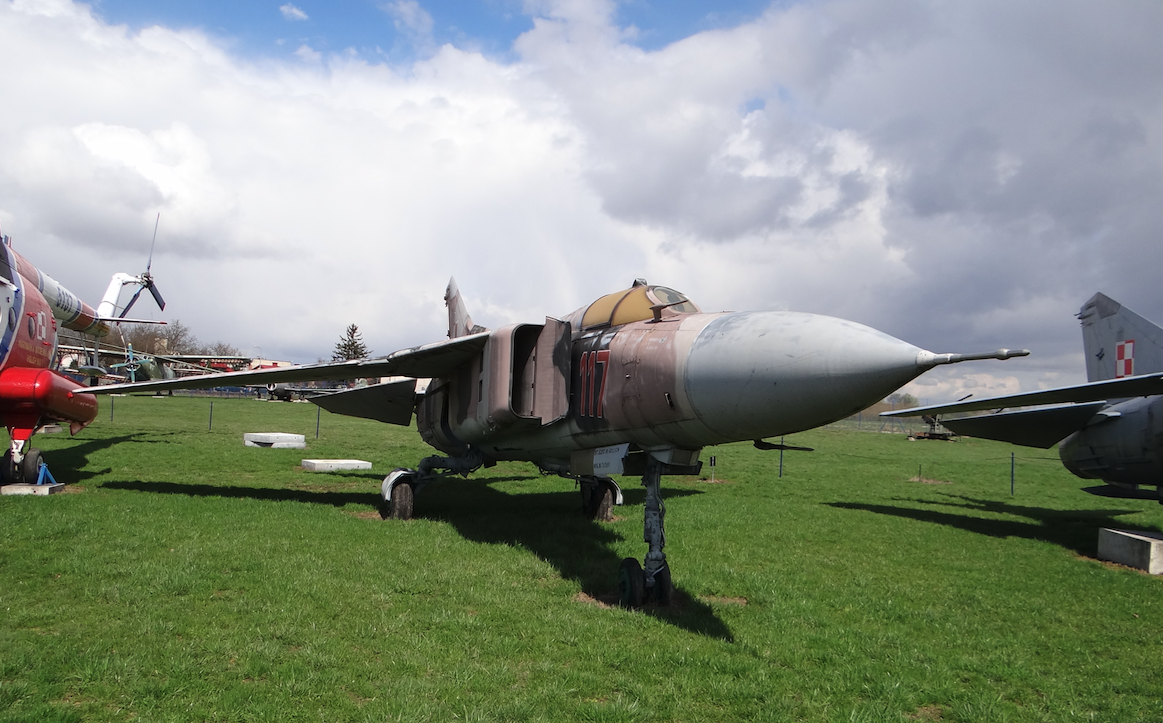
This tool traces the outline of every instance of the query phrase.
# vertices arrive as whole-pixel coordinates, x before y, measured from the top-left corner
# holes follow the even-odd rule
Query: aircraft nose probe
[[[1006,348],[1002,348],[995,351],[969,354],[950,353],[938,354],[924,350],[918,353],[916,363],[918,368],[926,370],[939,365],[952,364],[967,361],[986,360],[991,359],[1004,360],[1016,357],[1022,357],[1030,355],[1029,349],[1013,350]]]

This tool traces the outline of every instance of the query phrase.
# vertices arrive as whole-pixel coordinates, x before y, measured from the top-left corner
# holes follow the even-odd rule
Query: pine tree
[[[367,358],[371,353],[363,341],[357,325],[353,323],[347,329],[341,340],[337,343],[332,357],[333,361],[343,361]]]

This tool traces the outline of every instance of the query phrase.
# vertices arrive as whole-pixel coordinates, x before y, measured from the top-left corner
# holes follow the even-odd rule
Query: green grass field
[[[414,431],[323,413],[319,439],[313,405],[213,399],[201,398],[128,397],[103,400],[99,419],[74,439],[60,433],[35,437],[57,479],[71,482],[69,495],[0,498],[0,721],[730,721],[1163,721],[1163,580],[1093,560],[1099,527],[1163,530],[1163,509],[1156,501],[1087,495],[1050,451],[1018,450],[1015,496],[1010,496],[1010,446],[981,441],[907,442],[903,436],[824,429],[787,438],[818,451],[785,455],[785,476],[778,478],[779,455],[742,444],[714,448],[717,483],[693,478],[665,478],[669,558],[678,590],[672,608],[631,611],[610,607],[620,558],[643,555],[641,486],[623,478],[628,501],[611,524],[584,520],[572,481],[540,476],[531,465],[504,465],[434,485],[416,497],[416,520],[383,522],[374,511],[382,476],[429,453]],[[307,450],[246,449],[243,432],[305,433]],[[318,474],[299,469],[302,458],[358,458],[374,462],[373,472]]]

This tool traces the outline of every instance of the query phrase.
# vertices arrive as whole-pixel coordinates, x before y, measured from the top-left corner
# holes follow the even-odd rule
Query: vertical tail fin
[[[1134,375],[1163,372],[1163,329],[1103,294],[1097,293],[1082,306],[1079,316],[1082,328],[1088,380],[1094,382]]]
[[[468,313],[454,278],[450,278],[445,297],[449,320],[448,336],[450,339],[484,331],[484,328],[473,324],[472,320]]]

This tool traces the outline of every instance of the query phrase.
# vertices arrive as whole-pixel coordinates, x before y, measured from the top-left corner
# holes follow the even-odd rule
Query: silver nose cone
[[[922,349],[861,324],[832,317],[792,312],[742,312],[723,315],[709,324],[693,342],[685,372],[686,393],[698,418],[711,430],[731,440],[756,439],[805,430],[841,419],[870,406],[929,368],[918,364]]]

